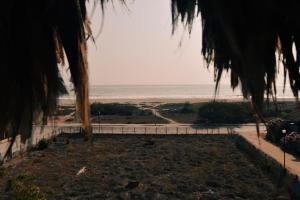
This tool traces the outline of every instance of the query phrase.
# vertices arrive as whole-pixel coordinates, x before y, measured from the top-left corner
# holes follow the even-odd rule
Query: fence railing
[[[181,126],[112,126],[114,125],[110,126],[92,125],[92,133],[95,134],[176,134],[180,135],[185,134],[231,134],[235,133],[234,127],[203,127]],[[60,134],[61,133],[71,134],[74,133],[81,133],[83,128],[79,127],[73,127],[69,126],[67,127],[59,127]]]
[[[179,126],[166,126],[162,125],[158,126],[142,125],[136,126],[130,125],[126,126],[108,125],[92,125],[92,133],[97,135],[104,134],[147,134],[156,135],[166,134],[164,135],[172,134],[176,134],[180,135],[187,134],[231,134],[235,133],[234,127],[209,127],[187,126],[183,125]],[[75,134],[82,133],[82,129],[79,125],[69,126],[34,126],[31,138],[30,138],[24,143],[22,144],[20,134],[16,139],[9,154],[9,158],[12,158],[15,154],[26,151],[28,149],[37,145],[42,139],[46,139],[46,140],[63,133],[66,134]],[[5,133],[0,136],[0,159],[2,159],[6,152],[11,142],[11,140]]]

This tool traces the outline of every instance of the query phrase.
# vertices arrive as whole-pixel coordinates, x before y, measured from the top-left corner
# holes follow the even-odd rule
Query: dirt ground
[[[244,154],[237,149],[234,136],[209,135],[191,136],[148,136],[130,135],[124,136],[114,135],[98,136],[91,142],[84,142],[82,138],[67,139],[60,137],[46,149],[42,151],[32,151],[18,162],[9,163],[3,171],[0,180],[0,199],[10,199],[13,192],[8,189],[8,181],[18,179],[28,186],[33,185],[39,188],[47,199],[202,199],[251,199],[255,200],[262,199],[275,199],[280,196],[284,195],[284,191],[279,192],[266,174],[259,167],[254,165]]]

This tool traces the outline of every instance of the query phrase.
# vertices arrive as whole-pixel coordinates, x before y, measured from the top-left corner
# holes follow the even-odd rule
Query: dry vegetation
[[[44,195],[49,199],[256,199],[274,199],[283,193],[277,192],[276,185],[272,183],[267,175],[259,167],[255,165],[235,146],[235,136],[159,136],[132,136],[103,136],[95,138],[92,145],[80,138],[67,140],[61,137],[44,151],[31,151],[20,163],[6,168],[0,181],[0,199],[9,199],[16,190],[5,190],[10,180],[29,186],[41,192],[40,197]],[[87,167],[81,175],[75,176],[82,167]]]
[[[132,104],[108,103],[104,104],[99,103],[95,103],[91,105],[91,123],[120,124],[167,124],[168,121],[159,117],[154,115],[151,110],[151,106],[147,107],[141,106],[143,107],[137,107],[136,105]],[[55,114],[57,124],[58,123],[70,123],[79,122],[75,120],[75,106],[60,106],[57,110]],[[100,111],[100,117],[98,116]]]
[[[159,112],[164,116],[172,119],[178,122],[183,123],[187,123],[191,124],[195,123],[199,124],[203,123],[222,124],[229,124],[252,123],[256,121],[256,120],[248,102],[228,102],[217,101],[215,102],[191,103],[175,103],[163,104],[158,107]],[[294,120],[300,120],[299,111],[299,107],[296,102],[291,101],[281,102],[277,102],[277,111],[274,103],[264,103],[265,107],[263,110],[262,114],[265,120],[269,120],[273,118],[277,118],[279,117],[283,119]]]

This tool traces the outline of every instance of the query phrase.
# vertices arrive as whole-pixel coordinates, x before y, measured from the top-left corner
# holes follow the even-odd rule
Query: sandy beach
[[[213,98],[142,98],[138,99],[128,98],[114,98],[116,99],[103,98],[93,99],[95,98],[91,99],[90,98],[90,103],[119,103],[140,104],[156,104],[177,103],[183,103],[187,102],[192,103],[200,103],[207,102],[215,100],[217,101],[228,102],[245,102],[249,101],[242,98]],[[62,98],[58,101],[60,105],[74,105],[75,103],[75,99]],[[277,101],[280,102],[293,102],[297,100],[294,98],[278,98]]]

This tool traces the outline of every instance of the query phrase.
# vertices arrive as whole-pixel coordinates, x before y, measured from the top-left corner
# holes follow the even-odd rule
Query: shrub
[[[294,132],[287,134],[283,137],[280,140],[280,145],[282,149],[285,149],[285,151],[298,155],[300,155],[300,135],[297,133]]]
[[[199,107],[198,114],[199,122],[218,123],[244,123],[248,122],[253,121],[253,117],[249,110],[248,105],[245,103],[238,103],[216,102],[208,102]]]
[[[135,114],[140,112],[140,109],[137,107],[133,105],[125,104],[111,103],[111,104],[93,103],[90,107],[91,113],[92,115],[97,116],[99,115],[99,111],[101,115],[117,115],[126,116]]]
[[[275,120],[270,120],[267,125],[267,130],[266,139],[274,143],[278,144],[280,140],[283,136],[282,130],[284,130],[284,121],[281,119],[273,119]]]
[[[2,168],[0,168],[0,178],[3,178],[5,175],[4,169]]]
[[[47,139],[43,139],[41,140],[40,140],[34,149],[35,150],[43,150],[48,148],[51,143],[55,140],[57,139],[53,139],[45,140]]]
[[[191,104],[187,102],[186,103],[185,102],[183,106],[180,110],[180,113],[186,114],[190,113],[194,113],[195,111],[192,105],[193,104]]]
[[[284,135],[281,131],[286,130],[287,135],[288,134],[294,131],[297,131],[297,129],[296,125],[291,125],[291,123],[290,121],[286,121],[279,118],[271,120],[270,120],[267,125],[267,132],[266,139],[272,142],[272,143],[279,144],[282,137],[284,137]]]
[[[279,146],[284,150],[295,155],[300,156],[300,134],[297,132],[299,128],[299,122],[295,122],[287,121],[280,119],[275,119],[270,121],[269,121],[267,125],[267,132],[266,139],[275,144]],[[283,133],[283,130],[286,130],[286,133]]]
[[[141,110],[139,114],[141,116],[149,116],[153,115],[152,111],[147,109],[145,110]]]
[[[35,185],[33,185],[26,183],[27,181],[32,179],[32,176],[29,176],[25,174],[23,175],[24,174],[20,175],[15,179],[7,181],[6,191],[10,192],[12,200],[46,200],[46,199],[45,195],[41,192],[39,187]]]

